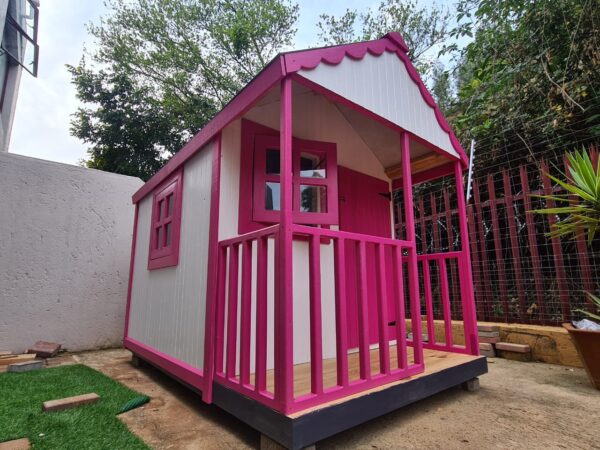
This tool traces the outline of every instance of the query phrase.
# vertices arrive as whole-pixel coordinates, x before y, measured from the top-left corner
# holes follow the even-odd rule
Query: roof
[[[345,60],[361,61],[366,55],[379,56],[386,52],[395,54],[404,64],[409,77],[415,83],[423,100],[433,111],[439,127],[447,134],[452,148],[466,167],[467,157],[456,137],[414,67],[407,54],[408,48],[399,33],[391,32],[377,40],[304,50],[292,51],[279,54],[258,74],[211,120],[144,185],[133,196],[133,202],[137,203],[150,193],[162,182],[207,144],[226,126],[249,110],[266,92],[287,76],[315,69],[323,63],[329,66],[336,66]]]

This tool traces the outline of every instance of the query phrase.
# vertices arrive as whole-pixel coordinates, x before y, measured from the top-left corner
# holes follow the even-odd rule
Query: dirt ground
[[[481,377],[481,390],[471,394],[458,388],[449,390],[316,444],[318,449],[560,449],[600,449],[600,392],[590,387],[583,370],[540,363],[523,363],[496,358],[489,360],[489,373]],[[259,433],[216,407],[203,404],[197,394],[150,367],[136,368],[130,363],[131,355],[128,351],[117,349],[66,355],[51,360],[50,365],[66,364],[80,362],[99,370],[128,386],[150,396],[152,400],[145,406],[121,415],[122,420],[149,445],[155,449],[259,449]]]

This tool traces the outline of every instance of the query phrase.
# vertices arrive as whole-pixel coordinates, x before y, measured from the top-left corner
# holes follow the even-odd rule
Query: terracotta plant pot
[[[569,332],[585,368],[589,379],[591,383],[595,388],[600,390],[600,331],[593,331],[577,329],[568,323],[562,325]]]

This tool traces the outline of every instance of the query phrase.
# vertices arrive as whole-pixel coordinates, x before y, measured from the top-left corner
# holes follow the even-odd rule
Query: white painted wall
[[[140,179],[0,152],[0,290],[0,349],[23,351],[37,340],[48,340],[60,343],[69,350],[80,350],[121,345],[129,268],[134,209],[130,197],[143,183]]]
[[[319,64],[315,69],[298,71],[300,75],[385,118],[431,143],[453,156],[458,156],[451,143],[449,135],[441,127],[436,119],[434,109],[425,102],[416,83],[411,79],[403,61],[395,53],[385,52],[378,57],[367,53],[363,59],[357,61],[347,57],[338,65]]]
[[[179,261],[178,266],[151,270],[147,269],[152,206],[152,195],[149,195],[139,203],[138,227],[130,316],[129,337],[200,369],[203,368],[206,284],[208,257],[208,244],[210,217],[211,187],[213,146],[212,142],[186,163],[183,170],[183,193]]]

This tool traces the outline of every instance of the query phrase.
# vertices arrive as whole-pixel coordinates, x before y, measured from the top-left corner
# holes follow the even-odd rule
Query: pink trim
[[[467,212],[463,185],[462,168],[460,164],[455,164],[455,175],[457,190],[458,213],[460,230],[461,248],[462,258],[459,258],[459,267],[463,316],[464,329],[466,348],[469,353],[473,355],[479,355],[479,347],[474,293],[473,286],[471,257],[469,249],[469,238],[467,220]]]
[[[404,204],[406,231],[406,239],[413,244],[409,250],[408,265],[408,272],[410,299],[411,321],[414,340],[414,360],[416,364],[423,364],[422,332],[420,300],[417,258],[416,239],[413,202],[411,169],[410,158],[410,136],[406,133],[402,133],[400,137],[400,142],[402,161],[402,177],[404,185],[403,193],[404,197]]]
[[[239,244],[234,244],[229,247],[228,292],[227,325],[227,341],[226,364],[226,376],[232,379],[236,374],[237,334],[238,312],[237,314],[238,304],[238,277],[239,255]]]
[[[167,164],[133,195],[133,202],[137,203],[150,193],[160,184],[215,137],[227,125],[250,109],[267,91],[280,81],[284,74],[278,56],[273,60],[247,85],[179,151],[171,158]]]
[[[242,246],[242,265],[241,288],[240,336],[240,349],[239,372],[240,384],[250,384],[250,359],[251,337],[251,318],[252,284],[252,242],[246,241]]]
[[[406,340],[405,305],[404,280],[402,256],[402,247],[393,247],[393,264],[395,269],[394,286],[396,294],[396,301],[395,305],[396,319],[397,353],[398,369],[406,369],[408,366],[408,360]]]
[[[205,385],[203,377],[203,371],[184,362],[159,351],[154,348],[128,337],[124,341],[124,346],[135,354],[139,356],[150,363],[159,367],[180,380],[193,387],[199,390],[203,389]]]
[[[130,263],[128,286],[126,306],[125,317],[124,334],[124,338],[128,338],[129,322],[130,312],[133,282],[135,262],[137,235],[138,221],[139,207],[137,203],[135,206],[134,217],[131,252]]]
[[[390,370],[389,341],[388,330],[388,296],[387,287],[385,247],[380,244],[375,247],[377,252],[376,259],[377,288],[378,322],[379,344],[379,353],[380,373],[384,374],[388,374]],[[402,340],[402,335],[399,339]]]
[[[148,270],[151,270],[174,266],[178,265],[182,208],[183,182],[183,167],[170,176],[156,191],[153,198],[152,208],[148,263]],[[158,243],[157,238],[157,230],[162,229],[162,243]],[[167,244],[167,226],[171,227],[171,241]],[[170,197],[173,204],[170,215],[167,204]]]
[[[280,403],[283,412],[287,413],[293,402],[293,289],[292,250],[292,200],[293,196],[292,179],[292,79],[286,78],[281,81],[280,142],[281,208],[280,229],[277,250],[277,261],[275,277],[277,281],[275,303],[275,400]]]
[[[346,283],[346,269],[345,242],[344,238],[334,240],[335,295],[336,341],[337,384],[344,387],[348,386],[349,381],[347,352],[348,348],[347,337],[347,332]]]
[[[238,217],[238,234],[244,234],[264,228],[269,223],[258,223],[254,220],[253,213],[253,192],[254,184],[253,177],[255,136],[269,136],[278,139],[280,135],[278,131],[246,119],[242,119],[241,143],[240,170],[239,208]],[[276,213],[278,218],[272,222],[277,222],[279,217],[279,213]]]
[[[447,270],[446,263],[446,259],[439,259],[438,262],[439,275],[440,279],[442,305],[444,321],[445,335],[445,341],[446,345],[451,346],[453,345],[451,310]]]
[[[310,338],[311,382],[311,393],[318,395],[323,392],[323,365],[322,342],[321,292],[320,239],[318,235],[314,235],[310,238],[309,245],[309,268],[310,312]]]
[[[370,355],[369,322],[368,299],[367,273],[366,262],[367,257],[366,252],[366,245],[364,240],[359,240],[356,248],[357,256],[357,271],[358,275],[357,279],[358,303],[358,322],[359,352],[360,378],[366,380],[371,378]]]
[[[268,282],[268,242],[266,238],[261,237],[257,239],[257,252],[256,275],[257,279],[256,286],[256,313],[255,368],[255,388],[257,392],[266,391],[267,365],[267,315],[268,311],[267,304]]]
[[[424,100],[434,111],[439,125],[449,136],[453,146],[465,166],[467,165],[467,157],[456,137],[408,57],[406,45],[398,33],[389,33],[381,39],[370,41],[337,46],[291,52],[280,55],[274,59],[247,85],[197,134],[155,175],[133,195],[133,202],[137,203],[152,191],[190,158],[199,151],[219,132],[226,126],[251,108],[266,92],[285,76],[295,73],[302,69],[309,70],[323,62],[334,65],[338,64],[346,57],[356,60],[362,59],[367,53],[377,56],[381,55],[384,51],[393,52],[403,61],[412,80],[416,83]]]
[[[220,187],[221,148],[221,134],[219,133],[215,140],[212,163],[211,197],[209,240],[208,261],[217,263],[208,263],[207,274],[206,301],[205,326],[204,351],[204,360],[203,367],[206,374],[205,381],[205,385],[202,390],[202,398],[205,403],[212,403],[212,386],[214,374],[215,348],[215,337],[216,303],[218,284],[217,278],[218,274],[218,260],[219,256],[218,241],[219,215],[220,198],[219,197]]]

